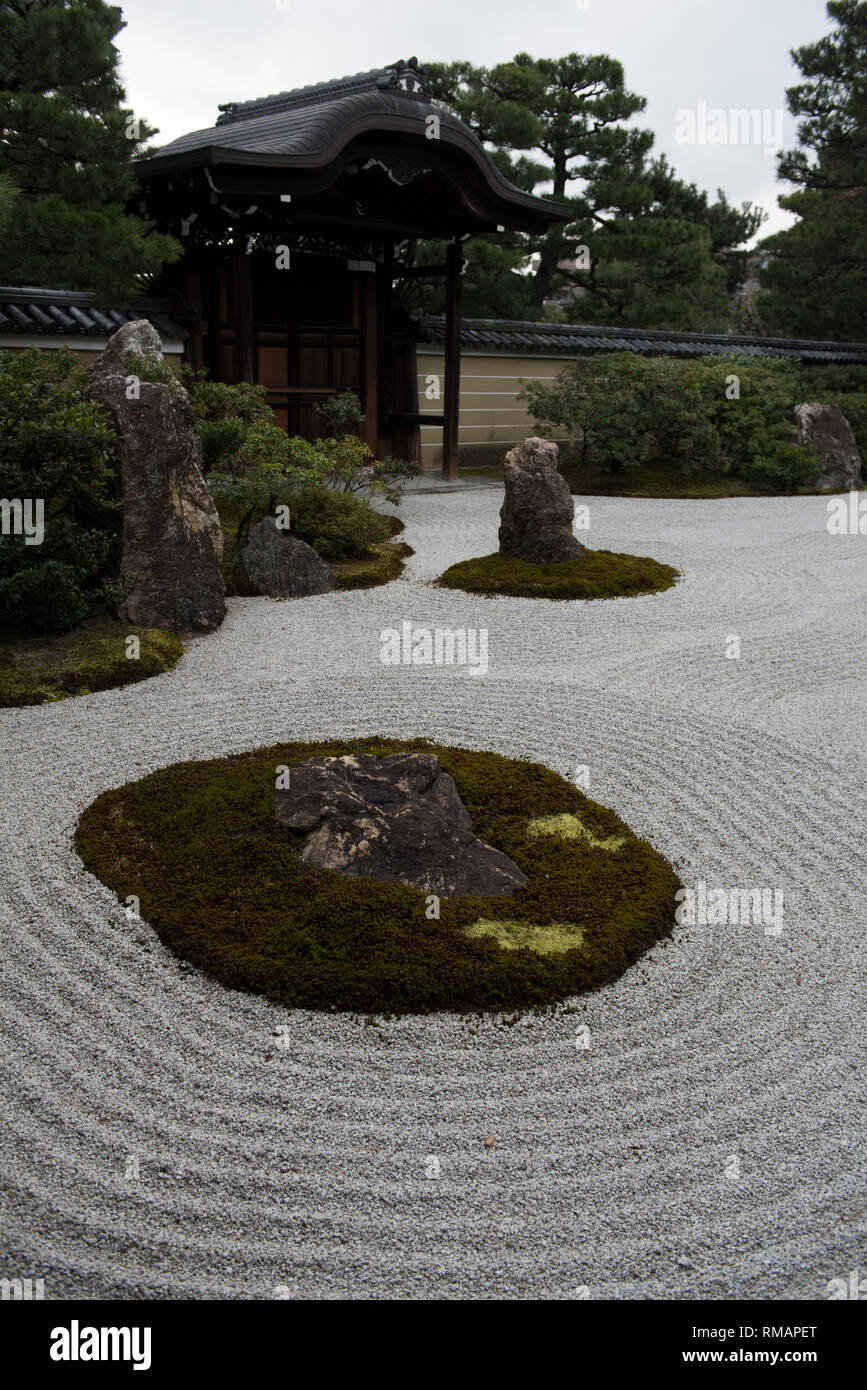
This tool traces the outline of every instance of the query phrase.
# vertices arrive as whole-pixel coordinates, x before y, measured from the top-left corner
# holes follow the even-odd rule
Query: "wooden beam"
[[[456,239],[447,246],[447,272],[446,285],[444,363],[444,420],[442,442],[442,478],[452,481],[457,479],[460,383],[461,271],[463,263],[462,244]]]
[[[236,229],[232,260],[233,272],[233,303],[235,338],[235,362],[236,380],[255,384],[253,321],[252,257],[245,254],[246,236],[240,229]]]
[[[396,412],[392,411],[389,418],[392,424],[405,425],[419,425],[444,426],[446,417],[444,415],[424,414],[409,412]]]

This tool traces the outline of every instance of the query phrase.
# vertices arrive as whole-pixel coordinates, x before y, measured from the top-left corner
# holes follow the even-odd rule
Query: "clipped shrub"
[[[0,499],[8,505],[3,508],[3,532],[0,536],[0,626],[11,631],[34,632],[67,631],[97,608],[124,596],[113,583],[120,504],[113,465],[115,438],[100,407],[86,398],[86,377],[69,348],[58,351],[28,349],[22,352],[0,352]],[[41,543],[28,543],[25,534],[15,534],[15,506],[26,501],[43,507],[44,535]]]
[[[817,451],[813,448],[808,448],[789,443],[778,443],[769,454],[756,456],[744,470],[745,476],[767,482],[782,492],[793,492],[821,472]]]
[[[629,352],[580,359],[568,365],[552,384],[530,383],[520,392],[544,435],[554,427],[569,429],[577,461],[610,471],[629,470],[661,457],[680,463],[684,470],[723,471],[761,480],[787,491],[801,485],[818,471],[815,452],[795,445],[794,405],[810,398],[842,404],[844,397],[827,391],[827,382],[811,390],[812,380],[790,359],[748,356],[734,352],[685,362],[663,356],[643,358]],[[860,396],[849,397],[856,433],[867,430],[867,414]]]
[[[337,492],[320,484],[306,486],[293,496],[291,508],[291,531],[326,559],[337,560],[368,557],[375,545],[388,539],[390,534],[389,519],[350,493]]]
[[[867,393],[867,364],[847,363],[801,368],[799,372],[803,401],[815,400],[825,402],[830,399],[830,394],[841,395],[860,394]]]

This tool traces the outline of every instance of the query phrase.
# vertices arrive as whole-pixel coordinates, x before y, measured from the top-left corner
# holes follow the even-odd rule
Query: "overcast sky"
[[[219,102],[253,98],[376,67],[415,55],[422,61],[466,60],[487,67],[523,51],[550,58],[570,53],[606,53],[623,63],[627,88],[647,98],[647,107],[635,122],[655,132],[655,151],[666,153],[680,176],[713,193],[719,186],[737,203],[749,198],[771,214],[762,236],[792,220],[777,208],[776,159],[759,143],[735,143],[735,130],[717,125],[730,143],[700,143],[701,110],[755,108],[766,113],[765,139],[775,139],[774,120],[782,121],[782,146],[794,145],[794,125],[786,108],[785,88],[799,79],[789,50],[831,31],[823,0],[398,0],[152,0],[127,0],[122,6],[127,25],[118,38],[129,105],[159,130],[158,144],[214,123]],[[696,113],[695,144],[677,139],[690,133],[680,110]]]

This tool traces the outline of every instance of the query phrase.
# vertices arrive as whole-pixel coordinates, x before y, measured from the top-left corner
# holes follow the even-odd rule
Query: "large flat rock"
[[[511,859],[474,836],[471,819],[458,794],[453,778],[442,770],[435,754],[392,754],[381,759],[371,755],[314,758],[290,772],[290,788],[275,791],[273,808],[279,822],[306,835],[300,854],[305,863],[353,877],[368,877],[401,882],[436,895],[505,895],[529,880]]]

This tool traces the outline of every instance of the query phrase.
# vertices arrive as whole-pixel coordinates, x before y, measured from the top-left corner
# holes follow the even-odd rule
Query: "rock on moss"
[[[77,829],[76,845],[86,867],[123,899],[137,895],[143,917],[173,952],[232,988],[257,992],[287,1007],[397,1013],[455,1010],[461,1012],[546,1006],[613,981],[673,926],[678,879],[670,865],[611,811],[589,800],[575,786],[540,764],[427,742],[373,738],[287,744],[215,760],[180,763],[103,794],[84,812]],[[466,934],[475,923],[503,921],[503,897],[471,895],[435,900],[418,888],[372,879],[352,879],[305,864],[271,811],[278,768],[298,766],[312,758],[364,753],[379,757],[410,751],[436,754],[443,769],[452,776],[477,836],[515,861],[528,880],[508,899],[508,921],[525,923],[531,936],[564,925],[581,937],[581,948],[543,953],[523,945],[501,945],[491,933]],[[584,838],[529,833],[531,821],[558,815],[578,816],[596,841],[618,836],[624,841],[614,854]]]

